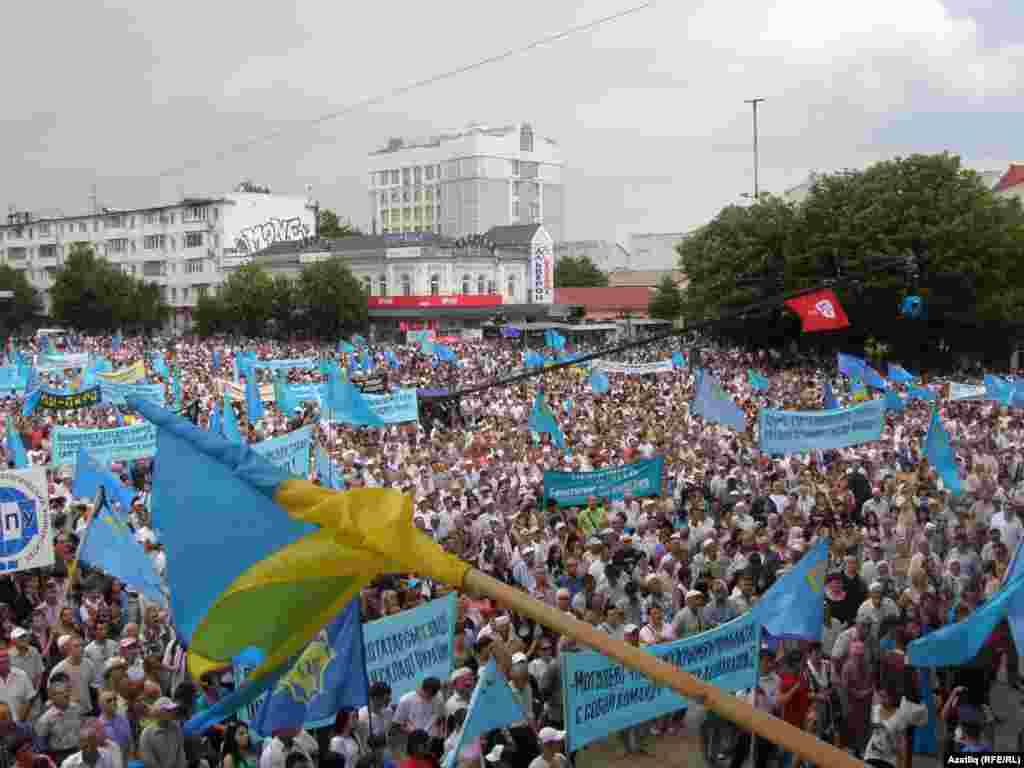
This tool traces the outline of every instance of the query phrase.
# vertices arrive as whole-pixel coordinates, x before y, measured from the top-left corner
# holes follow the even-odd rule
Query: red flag
[[[787,306],[799,315],[804,332],[813,332],[846,328],[850,325],[848,318],[834,293],[831,289],[825,289],[796,297],[785,302]]]

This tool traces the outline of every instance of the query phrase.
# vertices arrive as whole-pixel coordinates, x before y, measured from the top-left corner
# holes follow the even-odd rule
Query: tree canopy
[[[0,299],[0,325],[6,333],[16,330],[31,320],[42,311],[42,301],[38,292],[29,282],[23,270],[17,270],[4,263],[0,268],[0,290],[13,292],[13,297],[8,299]]]
[[[327,239],[335,239],[363,234],[358,228],[353,226],[348,222],[342,222],[336,212],[328,208],[321,208],[318,215],[318,236]]]
[[[201,298],[193,315],[197,331],[202,337],[224,332],[235,332],[250,336],[279,335],[302,332],[315,336],[331,338],[364,329],[367,319],[367,297],[362,287],[344,262],[336,258],[306,265],[295,281],[283,275],[272,276],[256,264],[244,265],[227,277],[216,295]]]
[[[86,331],[111,331],[122,328],[153,329],[161,327],[171,312],[162,298],[159,286],[135,278],[122,272],[117,265],[97,256],[91,244],[79,242],[72,244],[62,266],[57,270],[54,283],[50,290],[52,316],[60,324]]]
[[[797,204],[769,195],[749,207],[729,206],[704,227],[677,247],[681,266],[690,281],[683,295],[683,311],[689,321],[716,317],[761,295],[764,272],[778,265],[786,291],[820,284],[832,262],[839,264],[844,275],[865,275],[860,286],[837,291],[852,323],[846,337],[860,346],[869,336],[889,341],[892,352],[910,361],[937,357],[939,349],[977,344],[978,327],[1004,327],[1017,321],[1024,306],[1024,214],[1018,201],[996,197],[974,172],[961,166],[959,157],[944,154],[911,156],[878,163],[862,171],[845,171],[817,176],[806,199]],[[916,252],[922,261],[919,293],[928,309],[923,320],[901,320],[896,309],[908,290],[905,275],[871,271],[880,258],[904,256]],[[741,322],[724,325],[736,334],[764,342],[764,334],[794,336],[800,332],[794,317],[779,324]],[[989,351],[1002,355],[1009,339],[1004,336]]]
[[[608,275],[600,270],[586,254],[576,256],[567,255],[558,258],[555,265],[554,276],[555,287],[608,287]]]
[[[683,294],[672,275],[666,274],[661,279],[649,302],[648,313],[651,318],[674,321],[682,315],[683,309]]]

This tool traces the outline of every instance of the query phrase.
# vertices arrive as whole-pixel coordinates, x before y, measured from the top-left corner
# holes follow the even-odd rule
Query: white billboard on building
[[[549,304],[554,303],[554,255],[553,240],[544,228],[540,227],[536,232],[530,244],[530,255],[528,279],[530,303]]]

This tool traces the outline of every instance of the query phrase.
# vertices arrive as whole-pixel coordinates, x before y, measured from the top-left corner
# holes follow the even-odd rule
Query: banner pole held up
[[[815,765],[833,768],[863,768],[863,763],[845,752],[786,722],[755,708],[739,698],[697,678],[641,649],[616,640],[597,629],[479,571],[471,568],[466,574],[463,583],[464,589],[473,594],[492,598],[512,610],[613,659],[687,698],[697,701],[740,727],[774,743]]]

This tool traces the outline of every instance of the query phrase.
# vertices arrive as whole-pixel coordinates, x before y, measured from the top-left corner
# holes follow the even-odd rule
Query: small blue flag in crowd
[[[753,369],[747,369],[748,381],[753,390],[758,391],[767,391],[770,387],[770,383],[768,379]]]
[[[550,329],[545,332],[545,346],[558,351],[565,349],[566,339],[554,329]]]
[[[538,389],[529,419],[529,427],[531,431],[540,434],[548,434],[559,449],[564,450],[566,446],[564,436],[554,415],[545,401],[543,390]]]
[[[827,571],[830,541],[823,537],[800,560],[792,569],[778,579],[755,604],[752,610],[761,623],[764,630],[776,638],[821,641],[824,624],[824,580]]]
[[[244,442],[239,429],[237,417],[229,395],[226,392],[223,397],[223,409],[221,426],[224,438],[230,442],[238,444],[243,444]]]
[[[830,382],[826,380],[824,386],[823,409],[826,410],[835,410],[840,408],[839,403],[834,393]]]
[[[26,451],[20,435],[16,430],[12,418],[8,416],[6,426],[6,438],[5,443],[8,462],[13,462],[14,468],[17,469],[28,468],[29,464]]]
[[[519,701],[502,674],[492,657],[484,668],[471,697],[465,720],[455,745],[445,764],[446,768],[454,768],[458,763],[458,755],[464,747],[489,731],[500,729],[527,719]]]
[[[961,484],[953,451],[950,444],[949,438],[941,422],[937,406],[933,411],[929,428],[925,442],[925,458],[934,469],[942,480],[945,487],[954,496],[959,496],[961,492]]]
[[[856,374],[862,375],[864,370],[867,366],[864,360],[855,356],[837,353],[837,364],[839,372],[847,377],[851,377]]]
[[[672,354],[671,358],[673,366],[676,370],[686,367],[687,363],[686,358],[682,352],[677,351]]]
[[[888,378],[893,382],[902,384],[914,381],[916,377],[897,364],[889,364],[888,369]]]
[[[590,377],[590,382],[592,390],[595,394],[602,395],[607,393],[610,388],[609,380],[605,372],[599,369],[595,368]]]
[[[895,390],[890,389],[886,392],[885,401],[886,409],[895,413],[902,413],[905,409],[905,402]]]
[[[734,401],[715,376],[709,372],[703,372],[700,378],[700,382],[694,404],[696,414],[708,421],[720,423],[742,433],[746,430],[746,418],[744,413]]]

